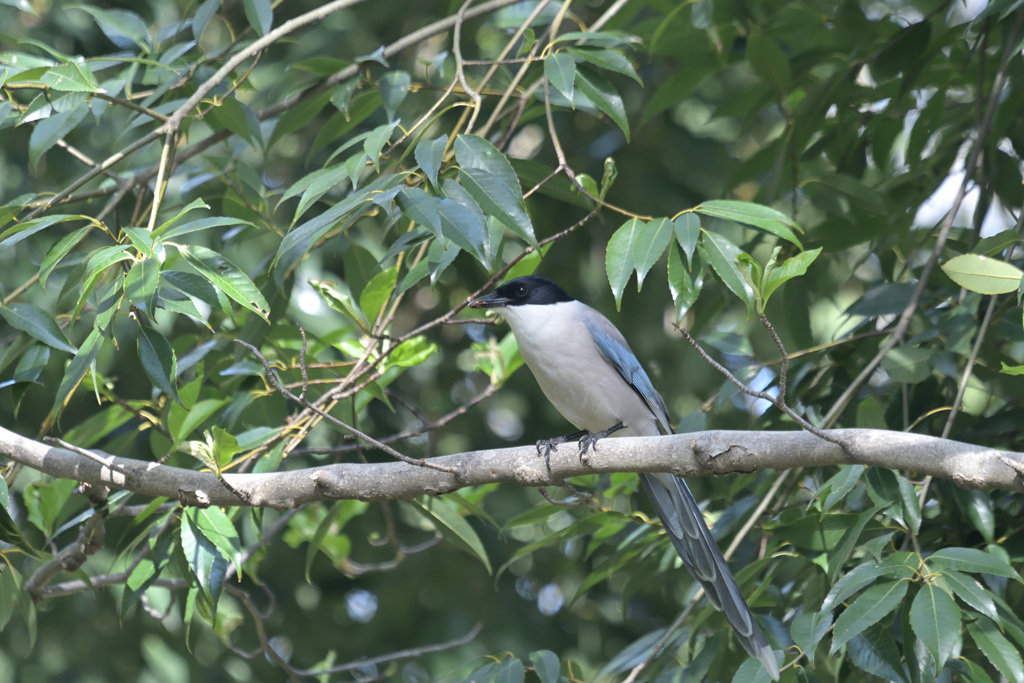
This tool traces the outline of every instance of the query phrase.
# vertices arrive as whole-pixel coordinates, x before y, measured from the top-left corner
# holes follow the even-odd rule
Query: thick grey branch
[[[265,474],[224,474],[227,484],[245,495],[245,503],[223,486],[213,474],[102,454],[107,464],[58,447],[49,446],[0,428],[0,454],[48,475],[130,490],[145,496],[166,496],[192,504],[231,506],[246,504],[284,509],[319,500],[351,499],[372,500],[408,499],[423,494],[439,495],[470,486],[504,481],[529,486],[557,485],[566,478],[593,473],[665,471],[689,478],[759,470],[858,463],[910,471],[951,480],[964,488],[1024,491],[1024,478],[1009,462],[1024,463],[1024,455],[928,436],[878,430],[847,429],[830,431],[847,449],[806,432],[713,431],[656,437],[610,439],[603,441],[587,466],[580,463],[573,443],[552,452],[550,473],[533,445],[456,454],[431,459],[436,463],[455,468],[461,476],[399,462],[338,464]]]

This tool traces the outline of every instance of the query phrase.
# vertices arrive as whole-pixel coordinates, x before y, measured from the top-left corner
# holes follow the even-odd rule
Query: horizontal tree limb
[[[586,463],[580,463],[575,444],[566,444],[551,454],[549,472],[534,446],[468,452],[432,458],[431,462],[457,468],[458,475],[399,462],[336,464],[262,474],[225,474],[226,488],[214,474],[114,456],[96,450],[96,459],[29,439],[0,427],[0,455],[51,476],[129,490],[144,496],[172,498],[193,505],[251,505],[282,509],[322,500],[353,499],[379,501],[448,493],[467,486],[506,482],[529,486],[559,485],[565,478],[596,473],[629,472],[671,472],[687,478],[762,470],[847,464],[860,464],[904,470],[951,480],[968,489],[1003,489],[1024,493],[1024,455],[935,437],[883,430],[853,429],[830,430],[843,447],[806,432],[712,431],[657,437],[612,438],[602,441]]]

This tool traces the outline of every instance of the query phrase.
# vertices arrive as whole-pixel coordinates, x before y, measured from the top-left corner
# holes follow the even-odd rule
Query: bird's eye
[[[527,293],[527,288],[524,286],[520,285],[516,290],[516,294],[520,297],[525,297]]]

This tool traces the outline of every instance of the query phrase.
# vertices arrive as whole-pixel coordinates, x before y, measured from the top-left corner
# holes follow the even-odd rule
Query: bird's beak
[[[508,299],[499,295],[495,292],[490,292],[492,293],[476,299],[469,303],[469,307],[476,309],[501,308],[508,305]]]

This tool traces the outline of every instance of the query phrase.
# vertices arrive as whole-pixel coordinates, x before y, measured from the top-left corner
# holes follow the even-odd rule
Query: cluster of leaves
[[[82,5],[67,12],[88,21],[81,40],[46,40],[28,30],[0,55],[0,134],[34,178],[5,184],[0,216],[1,413],[30,435],[57,434],[75,446],[215,472],[270,472],[368,453],[350,435],[357,428],[418,457],[446,447],[491,444],[494,437],[463,420],[463,438],[440,443],[434,432],[508,380],[522,364],[511,336],[476,342],[472,359],[452,360],[467,338],[439,333],[452,308],[488,279],[533,272],[575,278],[592,243],[622,314],[656,325],[658,307],[631,300],[627,283],[664,272],[676,313],[745,380],[758,376],[777,349],[748,323],[766,315],[800,353],[788,380],[799,411],[824,424],[951,433],[941,421],[972,386],[954,436],[1016,451],[1021,390],[1005,380],[1024,366],[1022,327],[990,314],[1010,361],[997,373],[1001,351],[973,312],[985,296],[1021,291],[1016,232],[976,239],[991,205],[1021,206],[1020,8],[1005,0],[962,22],[952,6],[881,15],[877,6],[776,3],[750,8],[710,3],[617,5],[600,30],[562,31],[563,13],[545,3],[496,2],[449,17],[429,3],[408,10],[429,25],[408,56],[390,3],[361,3],[345,33],[346,57],[332,56],[338,37],[301,19],[318,8],[247,0],[235,8],[208,1],[167,9],[181,18],[159,26],[137,12]],[[646,600],[663,619],[654,625],[601,624],[602,652],[577,654],[564,636],[475,664],[454,663],[475,680],[543,680],[619,676],[665,647],[647,673],[672,670],[688,678],[753,680],[757,664],[736,665],[739,649],[706,603],[674,634],[664,628],[694,595],[663,532],[634,508],[635,476],[586,477],[596,502],[571,511],[545,502],[522,513],[523,498],[491,486],[379,507],[354,500],[276,513],[192,507],[122,492],[91,508],[66,480],[27,480],[8,468],[0,487],[0,626],[13,632],[20,612],[29,646],[49,623],[25,594],[54,547],[101,517],[121,538],[79,577],[120,584],[120,618],[137,620],[167,586],[191,644],[193,623],[211,627],[231,648],[261,616],[242,591],[274,566],[273,534],[306,555],[279,583],[345,575],[383,591],[430,580],[463,594],[503,556],[494,582],[556,574],[572,595],[571,610],[609,616]],[[736,532],[761,498],[777,496],[762,521],[763,541],[740,544],[737,578],[773,642],[809,678],[860,681],[864,674],[913,683],[955,673],[971,681],[1024,680],[1018,499],[914,481],[906,472],[849,467],[805,470],[780,493],[765,473],[708,484],[717,537]],[[751,425],[792,428],[788,417],[751,409],[732,384],[693,361],[685,387],[661,383],[671,405],[688,407],[680,430]],[[915,232],[914,212],[962,157],[983,170],[973,223]],[[912,320],[911,335],[881,360],[882,372],[844,405],[841,396],[903,313]],[[448,634],[456,608],[413,620],[413,596],[388,612],[389,631],[372,649],[386,652],[410,621]],[[287,55],[279,36],[260,57],[220,75],[219,67],[287,23],[300,20]],[[288,387],[301,387],[305,404],[289,406],[264,380],[265,366],[232,340],[251,343]],[[302,658],[330,667],[336,643],[294,627]],[[432,35],[456,42],[472,26],[482,64],[466,62],[467,38],[438,54]],[[541,137],[535,158],[512,158],[510,140]],[[540,632],[528,616],[516,616],[502,634]],[[525,541],[515,551],[495,550],[497,531]],[[288,658],[261,638],[265,657],[284,667]],[[500,635],[474,654],[508,650]],[[56,12],[31,19],[61,32]],[[433,569],[408,568],[427,549]],[[371,583],[385,569],[409,580]],[[574,6],[581,28],[598,19]],[[931,255],[950,279],[929,272]]]

